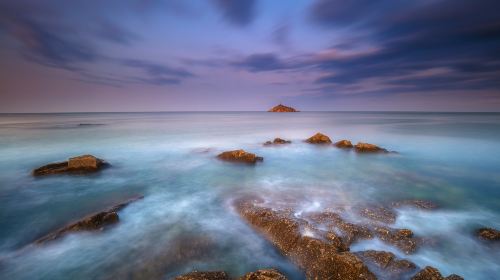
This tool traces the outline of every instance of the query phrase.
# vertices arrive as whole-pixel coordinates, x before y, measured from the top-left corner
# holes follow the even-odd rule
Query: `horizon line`
[[[181,111],[74,111],[35,112],[0,112],[0,115],[15,114],[96,114],[103,113],[101,114],[110,113],[228,113],[232,112],[237,113],[237,112],[258,113],[299,113],[303,112],[307,113],[311,112],[312,113],[316,112],[319,113],[323,112],[326,113],[500,113],[500,111],[434,111],[402,110],[334,110],[328,111],[322,110],[318,110],[291,112],[277,112],[246,110],[215,110],[211,111],[195,110],[185,110]]]

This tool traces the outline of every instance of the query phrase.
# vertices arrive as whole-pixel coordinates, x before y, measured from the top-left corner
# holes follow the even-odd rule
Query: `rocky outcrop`
[[[202,272],[195,271],[173,278],[176,280],[230,280],[230,279],[226,272],[222,271],[218,271]]]
[[[117,212],[119,211],[133,202],[143,198],[143,196],[139,196],[116,205],[106,210],[96,213],[87,216],[56,231],[45,236],[40,238],[33,243],[38,244],[43,244],[47,242],[52,241],[61,237],[68,233],[84,231],[95,231],[102,230],[118,222],[119,221],[119,217]]]
[[[415,252],[420,241],[419,239],[415,238],[413,232],[408,229],[394,229],[381,226],[377,226],[373,229],[375,235],[380,239],[385,242],[390,244],[398,248],[406,254],[410,254]]]
[[[286,106],[281,104],[278,105],[270,109],[268,112],[299,112],[299,111],[291,107]]]
[[[477,232],[478,235],[480,239],[486,240],[489,241],[500,241],[500,231],[492,228],[480,228]]]
[[[416,275],[411,278],[411,280],[463,280],[463,278],[455,274],[450,275],[447,277],[443,277],[440,272],[436,268],[429,266],[427,266],[416,274]]]
[[[309,138],[305,140],[307,143],[316,144],[330,144],[332,143],[331,139],[327,136],[321,133],[316,133],[316,134]]]
[[[359,209],[358,211],[359,215],[372,220],[380,222],[389,224],[393,224],[395,222],[396,218],[396,214],[393,210],[383,206],[377,205],[369,205],[371,206],[366,206]]]
[[[398,259],[393,253],[382,251],[369,250],[365,251],[357,252],[355,254],[363,260],[371,269],[373,271],[377,272],[378,276],[383,279],[407,279],[409,275],[413,274],[417,268],[415,264],[405,259]]]
[[[239,149],[241,150],[227,151],[222,153],[217,156],[218,159],[231,162],[237,162],[250,164],[254,164],[258,161],[263,161],[263,157],[256,156],[255,154],[246,152],[246,151]]]
[[[238,279],[239,280],[287,280],[287,278],[277,270],[275,269],[264,269],[260,270],[256,270],[258,271],[248,273]]]
[[[100,170],[105,167],[109,166],[109,164],[103,160],[91,155],[84,155],[71,158],[68,161],[56,163],[52,163],[38,168],[31,173],[35,176],[41,176],[46,175],[66,173],[77,174],[82,174],[96,172]]]
[[[270,145],[275,145],[288,144],[292,143],[291,141],[282,139],[280,138],[276,138],[272,141],[268,141],[263,144],[267,146]]]
[[[229,280],[231,279],[226,272],[220,271],[202,272],[194,271],[177,277],[176,276],[175,280]],[[263,269],[248,273],[241,277],[236,280],[287,280],[287,278],[276,269]]]
[[[376,145],[367,143],[359,142],[354,146],[356,152],[363,153],[388,153],[388,151]]]
[[[341,140],[337,142],[334,145],[339,148],[341,148],[348,149],[353,148],[353,144],[348,140]]]
[[[300,230],[308,225],[307,221],[300,219],[291,218],[288,213],[275,210],[255,205],[253,199],[242,199],[235,202],[235,206],[240,215],[253,227],[260,232],[280,250],[284,254],[304,270],[308,279],[376,279],[374,274],[368,270],[367,266],[355,255],[345,250],[345,248],[334,243],[321,239],[302,234]]]

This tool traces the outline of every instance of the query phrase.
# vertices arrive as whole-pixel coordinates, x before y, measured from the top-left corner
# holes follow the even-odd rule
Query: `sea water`
[[[404,199],[424,199],[436,202],[441,207],[432,212],[400,207],[395,227],[412,229],[416,235],[437,239],[435,246],[424,246],[410,256],[376,239],[353,244],[351,251],[378,249],[390,251],[421,266],[432,265],[446,275],[456,273],[468,279],[493,279],[500,274],[500,247],[475,238],[475,229],[484,226],[500,228],[500,114],[487,113],[307,112],[282,114],[258,112],[188,112],[174,113],[0,114],[0,279],[88,279],[167,278],[194,270],[225,270],[234,277],[260,268],[275,267],[292,279],[303,279],[303,275],[268,242],[255,232],[235,212],[230,204],[233,198],[248,194],[257,194],[268,198],[293,197],[301,202],[305,211],[322,209],[342,204],[384,203]],[[120,223],[104,232],[87,232],[72,234],[44,246],[28,246],[31,242],[51,231],[91,213],[102,210],[136,195],[145,196],[119,212]],[[61,175],[33,178],[30,171],[39,166],[83,154],[92,154],[111,163],[111,168],[87,176]],[[302,142],[317,132],[327,134],[335,141],[343,139],[374,143],[398,154],[362,155],[332,147],[319,147]],[[264,157],[264,161],[253,166],[224,163],[215,158],[219,152],[241,148]],[[261,144],[276,137],[292,140],[292,144],[267,148]]]

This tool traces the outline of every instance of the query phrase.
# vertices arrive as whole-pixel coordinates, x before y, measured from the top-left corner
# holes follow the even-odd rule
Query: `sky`
[[[210,111],[262,111],[280,103],[305,111],[500,111],[500,0],[262,0],[71,0],[0,0],[0,113],[21,112]]]

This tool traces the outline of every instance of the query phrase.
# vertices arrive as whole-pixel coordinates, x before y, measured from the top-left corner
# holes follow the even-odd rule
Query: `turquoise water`
[[[225,113],[110,113],[86,114],[0,114],[0,279],[125,279],[140,275],[144,277],[168,277],[192,270],[225,270],[235,276],[262,267],[277,267],[293,279],[302,279],[302,275],[268,243],[252,231],[231,209],[231,199],[243,194],[256,193],[269,197],[295,197],[307,209],[329,207],[336,203],[346,205],[414,198],[434,200],[442,207],[432,213],[400,208],[396,225],[412,229],[417,235],[434,237],[439,242],[433,247],[424,247],[408,258],[420,266],[433,265],[445,274],[456,273],[468,279],[494,279],[500,272],[500,247],[475,240],[474,229],[480,226],[500,227],[500,114],[450,113],[356,113],[304,112],[293,114],[276,114],[256,112],[229,112]],[[24,247],[35,239],[71,221],[139,194],[146,196],[120,212],[120,224],[104,232],[74,234],[43,247]],[[92,176],[54,176],[36,179],[29,174],[33,168],[80,154],[93,154],[110,162],[112,167]],[[331,147],[317,147],[300,142],[317,132],[325,133],[335,140],[345,139],[374,143],[400,153],[387,155],[360,155]],[[228,164],[214,159],[220,151],[241,148],[265,157],[264,162],[253,167]],[[173,257],[179,244],[192,243],[190,238],[210,240],[206,253],[192,257]],[[352,251],[370,248],[388,250],[404,257],[400,251],[375,240],[354,244]],[[291,139],[293,144],[282,147],[262,147],[262,143],[276,137]]]

